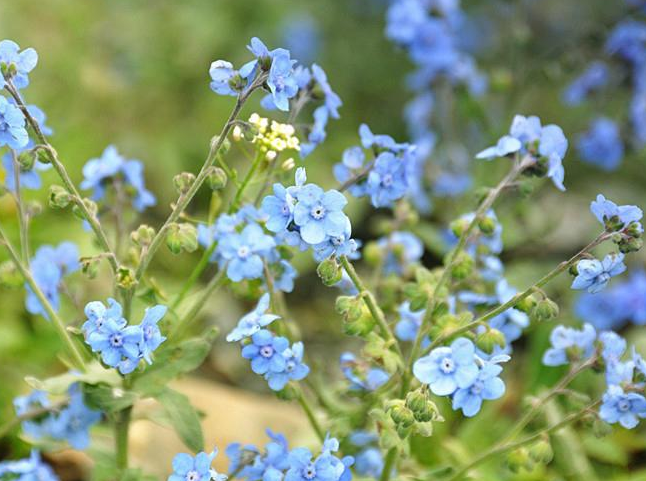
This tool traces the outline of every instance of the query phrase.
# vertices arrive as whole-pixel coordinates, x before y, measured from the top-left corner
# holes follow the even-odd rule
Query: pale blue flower
[[[640,221],[643,215],[642,210],[636,206],[630,205],[619,206],[613,202],[607,199],[600,193],[595,200],[591,202],[590,209],[597,219],[604,227],[609,228],[614,231],[619,230],[630,223]]]
[[[173,473],[169,476],[167,481],[226,481],[226,476],[218,473],[211,467],[213,460],[217,454],[217,448],[210,453],[201,452],[194,456],[184,453],[180,453],[175,456],[172,462]]]
[[[237,326],[227,335],[226,340],[229,342],[236,342],[251,336],[274,321],[281,317],[274,314],[268,314],[265,312],[269,309],[270,301],[270,295],[266,292],[259,300],[257,305],[254,310],[244,315],[239,321]]]
[[[27,145],[29,138],[26,128],[26,120],[23,114],[18,107],[7,101],[5,97],[0,96],[0,147],[7,146],[12,149],[17,150],[21,149]]]
[[[455,410],[461,409],[463,413],[466,417],[473,417],[480,411],[483,400],[493,400],[502,397],[505,391],[505,384],[499,376],[502,371],[502,368],[499,363],[508,361],[511,357],[504,355],[500,355],[492,358],[481,366],[476,380],[468,387],[458,389],[453,396],[452,407]]]
[[[269,250],[276,246],[273,238],[265,234],[261,227],[254,223],[251,223],[244,228],[241,233],[233,233],[223,238],[220,242],[218,248],[224,260],[228,262],[227,267],[227,275],[233,282],[238,282],[244,279],[254,279],[262,277],[263,273],[263,258],[269,254]]]
[[[600,418],[604,421],[611,424],[617,423],[621,424],[624,428],[631,429],[637,426],[640,418],[646,418],[646,398],[640,394],[632,392],[625,393],[621,387],[615,385],[611,385],[604,394],[602,400],[603,402],[599,411]]]
[[[347,224],[347,217],[343,212],[343,208],[348,203],[343,194],[335,190],[324,191],[319,187],[313,184],[309,184],[302,187],[296,195],[298,202],[295,207],[294,214],[294,222],[300,229],[301,238],[309,244],[315,245],[324,241],[327,236],[339,236],[344,234]]]
[[[572,355],[579,359],[587,359],[592,355],[595,349],[594,344],[596,337],[596,332],[593,326],[589,324],[585,324],[581,330],[578,330],[560,325],[554,328],[550,336],[551,347],[544,354],[542,361],[545,366],[556,366],[568,364]]]
[[[601,261],[594,259],[583,259],[578,262],[576,266],[578,274],[572,283],[571,288],[579,290],[586,289],[589,293],[594,294],[604,289],[611,278],[623,273],[627,268],[623,262],[624,255],[620,253],[616,254],[609,254]]]
[[[5,82],[10,80],[17,89],[26,88],[29,84],[28,74],[36,67],[38,60],[38,53],[32,48],[28,48],[21,51],[19,45],[10,40],[2,40],[0,43],[0,66],[3,72],[12,72],[7,75],[0,74],[0,89],[5,88]]]

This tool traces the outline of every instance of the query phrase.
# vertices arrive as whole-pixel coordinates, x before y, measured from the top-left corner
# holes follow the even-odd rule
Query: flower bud
[[[229,140],[225,138],[221,145],[217,154],[225,154],[229,151],[231,144]],[[217,144],[219,140],[219,136],[215,135],[217,136],[212,137],[211,142],[211,148],[213,149]]]
[[[232,130],[232,136],[233,140],[237,142],[241,140],[243,135],[242,129],[239,125],[235,125]]]
[[[486,353],[491,354],[494,350],[496,346],[504,348],[506,344],[506,340],[504,334],[500,331],[496,329],[491,328],[482,333],[483,334],[478,335],[475,342],[477,347]]]
[[[454,235],[459,238],[465,233],[471,223],[466,219],[458,219],[451,222],[450,227],[451,230]]]
[[[342,327],[345,334],[352,336],[365,337],[373,331],[375,326],[375,322],[374,319],[366,307],[362,305],[360,308],[360,315],[353,318],[346,316]]]
[[[626,237],[621,240],[618,244],[619,251],[625,254],[638,251],[642,248],[643,244],[642,238],[636,237]]]
[[[618,215],[616,215],[606,219],[604,215],[605,222],[605,226],[607,230],[613,232],[618,231],[622,229],[624,225],[624,223],[620,218]]]
[[[31,151],[25,151],[18,154],[17,158],[17,162],[19,166],[21,172],[28,172],[32,170],[34,166],[35,162],[35,158]]]
[[[489,236],[493,234],[495,230],[496,226],[496,221],[490,217],[486,217],[478,221],[478,227],[481,232],[485,235]]]
[[[274,160],[277,156],[277,152],[273,150],[270,150],[266,152],[265,156],[266,160],[270,161],[270,162]]]
[[[539,301],[530,313],[532,320],[539,322],[547,321],[551,320],[555,318],[559,315],[559,308],[557,304],[553,301],[547,298],[546,298]]]
[[[140,247],[148,247],[152,241],[155,235],[155,229],[145,224],[141,224],[137,229],[131,233],[131,239],[134,244]]]
[[[517,473],[522,469],[531,470],[533,466],[533,463],[526,448],[520,448],[510,452],[507,456],[506,462],[508,467],[512,472]]]
[[[516,309],[522,311],[520,312],[529,313],[534,308],[536,304],[536,300],[533,296],[529,295],[523,299],[518,302],[515,306]]]
[[[66,189],[59,185],[51,185],[49,191],[49,206],[53,208],[64,208],[69,205],[73,198],[72,196]]]
[[[288,171],[292,170],[295,166],[295,161],[293,157],[290,157],[281,163],[281,169],[284,171]]]
[[[133,270],[129,268],[124,266],[120,266],[117,271],[117,284],[119,288],[126,289],[130,289],[136,285],[135,274]]]
[[[321,279],[324,285],[328,286],[332,286],[340,281],[342,277],[342,271],[341,266],[337,263],[336,259],[331,257],[322,261],[317,268],[317,274]]]
[[[415,418],[412,411],[406,407],[402,405],[396,405],[390,409],[390,415],[395,424],[402,427],[407,428],[413,425],[415,421]]]
[[[412,391],[407,394],[405,402],[408,408],[415,413],[423,411],[425,408],[428,398],[419,388],[418,390]]]
[[[451,274],[454,279],[458,280],[462,280],[467,278],[473,271],[475,264],[474,260],[469,254],[465,252],[461,252],[455,260],[451,269]]]
[[[207,177],[207,183],[210,189],[214,191],[220,190],[225,188],[228,180],[227,174],[222,168],[218,167],[212,167]]]
[[[188,192],[195,181],[195,175],[191,173],[187,172],[183,172],[173,177],[173,183],[177,192],[181,195],[185,194]]]
[[[530,458],[537,463],[546,464],[550,463],[553,457],[553,450],[548,438],[547,437],[540,440],[530,447],[528,453]]]
[[[637,222],[632,222],[626,227],[624,232],[629,236],[639,238],[642,236],[643,232],[643,227],[641,223]]]
[[[100,257],[82,257],[80,260],[82,272],[90,279],[94,279],[97,276],[100,262]]]
[[[184,251],[187,252],[192,252],[196,250],[198,246],[197,235],[197,230],[192,224],[184,223],[180,224],[174,223],[170,225],[166,238],[166,243],[170,251],[174,254],[179,254]]]

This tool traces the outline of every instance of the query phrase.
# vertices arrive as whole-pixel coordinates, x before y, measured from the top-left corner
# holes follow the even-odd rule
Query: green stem
[[[610,238],[611,234],[603,232],[594,240],[567,261],[564,261],[537,282],[524,291],[517,294],[508,301],[491,310],[480,317],[469,323],[439,336],[424,351],[422,355],[428,352],[438,346],[447,339],[466,332],[482,324],[513,307],[540,288],[548,283],[557,276],[568,269],[586,253],[606,240]]]
[[[128,467],[128,437],[132,411],[132,407],[131,406],[116,413],[117,418],[114,425],[115,433],[115,442],[116,454],[115,452],[116,465],[121,475]]]
[[[15,151],[13,149],[11,152],[14,172],[15,196],[17,207],[19,223],[19,231],[21,248],[22,260],[25,264],[29,263],[30,256],[29,252],[28,231],[28,220],[25,214],[20,183],[20,165],[18,162]]]
[[[187,281],[185,282],[180,291],[173,300],[170,305],[170,310],[175,310],[180,304],[190,290],[197,281],[208,265],[212,254],[217,246],[217,242],[213,242],[209,248],[205,250],[200,260],[191,273]]]
[[[372,293],[368,290],[363,282],[358,275],[353,266],[349,261],[346,256],[340,256],[339,259],[342,266],[345,270],[362,297],[372,316],[379,326],[382,333],[403,360],[403,356],[399,344],[394,336],[392,331],[386,320],[384,313],[378,305]]]
[[[389,480],[395,464],[398,452],[397,448],[393,447],[388,452],[386,456],[383,469],[380,477],[380,481],[387,481]]]
[[[311,425],[317,436],[322,443],[325,439],[325,433],[318,421],[311,407],[306,399],[302,390],[298,387],[298,394],[297,399],[302,408],[306,415]]]
[[[64,166],[59,159],[56,151],[42,132],[38,123],[30,114],[22,98],[10,81],[8,81],[5,88],[15,100],[17,105],[20,109],[35,133],[54,169],[62,180],[65,187],[72,196],[74,202],[81,212],[94,232],[102,249],[109,255],[107,256],[114,273],[118,268],[118,264],[116,256],[110,246],[107,237],[95,215],[90,212],[84,202],[79,192],[71,180]]]
[[[4,244],[13,262],[25,280],[29,285],[48,315],[52,322],[60,337],[66,345],[72,357],[72,361],[78,369],[83,372],[86,370],[85,361],[76,345],[70,336],[64,323],[53,308],[48,300],[34,279],[29,270],[21,261],[14,248],[0,225],[0,243]]]
[[[417,360],[425,334],[426,328],[431,322],[435,308],[437,304],[437,298],[438,294],[450,278],[451,272],[459,256],[466,246],[469,238],[471,234],[478,224],[484,217],[495,201],[508,184],[514,181],[519,174],[529,165],[530,159],[526,158],[521,160],[515,160],[513,167],[505,177],[501,180],[497,186],[490,190],[487,196],[478,207],[473,218],[460,237],[456,246],[450,254],[440,277],[429,298],[423,319],[413,344],[403,376],[401,391],[402,395],[408,391],[412,377],[412,369],[413,363]]]
[[[240,186],[235,195],[233,202],[232,202],[228,212],[230,214],[236,211],[240,206],[241,201],[244,193],[264,157],[264,155],[260,150],[256,155],[256,156],[250,168],[244,178]]]
[[[553,433],[578,420],[597,407],[602,402],[598,399],[581,410],[566,417],[562,420],[523,439],[518,441],[495,446],[482,454],[460,469],[450,478],[446,481],[458,481],[468,473],[471,469],[497,455],[525,446],[534,442],[546,435]]]
[[[169,335],[169,339],[181,338],[184,333],[192,321],[196,318],[198,313],[204,306],[209,297],[220,287],[221,287],[225,280],[226,266],[223,266],[211,279],[201,294],[187,314],[176,324]]]

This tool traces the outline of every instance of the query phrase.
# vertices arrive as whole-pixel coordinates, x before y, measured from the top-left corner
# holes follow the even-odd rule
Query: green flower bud
[[[621,220],[619,216],[616,215],[606,219],[604,215],[605,226],[607,230],[612,232],[621,230],[623,228],[624,224],[622,220]]]
[[[517,303],[515,306],[516,309],[521,311],[525,313],[529,313],[534,308],[536,304],[536,300],[533,296],[529,295]]]
[[[18,154],[17,159],[19,166],[21,172],[28,172],[32,170],[34,166],[35,162],[35,157],[31,151],[25,151]]]
[[[231,144],[231,143],[228,139],[224,139],[217,154],[221,154],[221,155],[225,154],[229,151]],[[215,148],[215,147],[219,141],[219,136],[215,135],[211,140],[211,149]]]
[[[228,179],[226,172],[221,168],[217,167],[212,167],[208,175],[207,179],[208,187],[214,191],[220,190],[225,188],[227,183]]]
[[[133,270],[129,268],[124,266],[120,266],[117,271],[117,285],[121,288],[126,290],[130,289],[136,285],[135,274]]]
[[[351,320],[347,317],[344,319],[343,328],[344,333],[352,336],[365,337],[373,331],[376,324],[373,317],[365,306],[361,306],[361,314],[357,317]]]
[[[522,469],[531,470],[533,466],[533,463],[526,448],[520,448],[510,452],[507,456],[506,462],[508,467],[512,472],[517,473]]]
[[[336,259],[331,257],[331,258],[326,259],[320,263],[317,268],[317,274],[321,279],[324,285],[328,286],[332,286],[341,280],[342,276],[342,271],[341,266],[337,263]]]
[[[459,280],[463,280],[467,278],[473,271],[475,264],[474,260],[470,255],[465,252],[461,252],[455,260],[451,269],[451,274],[454,279]]]
[[[137,229],[131,233],[131,239],[134,244],[140,247],[148,247],[151,243],[155,235],[155,229],[145,224],[141,224]]]
[[[184,251],[187,252],[192,252],[196,250],[198,246],[197,235],[197,230],[192,224],[184,223],[180,224],[174,223],[170,225],[166,238],[166,245],[173,254],[179,254]]]
[[[187,172],[182,172],[182,173],[175,175],[173,179],[173,183],[177,192],[181,195],[185,194],[188,192],[195,181],[195,175],[191,173]]]
[[[643,239],[634,237],[626,237],[621,240],[618,244],[619,251],[625,254],[639,251],[643,246]]]
[[[459,238],[465,233],[469,226],[470,222],[466,219],[458,219],[451,222],[450,227],[451,230],[454,235]]]
[[[414,391],[409,392],[406,397],[405,404],[409,409],[415,413],[424,411],[426,407],[428,396],[419,389]]]
[[[482,333],[483,334],[478,335],[475,342],[477,347],[486,353],[491,354],[494,350],[496,346],[503,347],[507,344],[503,333],[496,329],[491,328]]]
[[[390,409],[390,414],[391,418],[395,423],[396,425],[400,425],[405,428],[411,427],[415,422],[415,418],[412,411],[406,407],[401,405],[396,405]]]
[[[537,463],[546,464],[550,463],[553,458],[553,450],[548,438],[540,440],[530,447],[528,453],[530,458]]]
[[[73,197],[66,189],[59,185],[51,185],[49,191],[49,206],[53,208],[65,208],[73,201]]]
[[[625,229],[625,233],[629,236],[637,238],[641,237],[643,233],[643,228],[640,222],[631,222]]]
[[[546,298],[539,301],[530,313],[530,317],[535,321],[540,322],[547,321],[551,320],[555,318],[559,315],[559,308],[557,304],[553,301],[547,298]]]
[[[494,233],[496,227],[496,223],[494,219],[489,217],[486,217],[478,221],[478,227],[481,232],[485,235],[489,236]]]
[[[97,276],[100,262],[100,257],[81,257],[80,260],[82,271],[89,279],[93,279]]]

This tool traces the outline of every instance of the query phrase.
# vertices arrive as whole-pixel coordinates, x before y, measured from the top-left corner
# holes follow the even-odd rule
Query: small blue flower
[[[243,229],[241,233],[233,233],[223,238],[220,242],[218,249],[224,260],[228,262],[227,269],[227,275],[229,279],[235,282],[239,282],[243,279],[254,279],[262,277],[263,273],[263,259],[276,244],[273,238],[265,234],[261,227],[254,223],[250,223]]]
[[[392,206],[393,202],[403,197],[407,192],[409,187],[406,172],[406,165],[402,158],[396,156],[390,152],[381,152],[375,160],[373,167],[368,175],[366,189],[371,198],[372,205],[376,207],[383,207]]]
[[[328,451],[324,450],[322,454],[313,459],[312,453],[306,448],[296,448],[289,453],[288,460],[290,466],[285,475],[284,481],[345,481],[344,475],[347,469],[353,462],[353,458],[346,458],[342,461],[337,458]]]
[[[266,313],[270,304],[270,295],[266,292],[259,300],[255,309],[242,317],[239,321],[237,326],[227,335],[226,340],[229,342],[236,342],[251,336],[274,321],[281,316]]]
[[[395,334],[400,341],[414,341],[416,337],[422,322],[422,320],[425,314],[425,310],[415,311],[411,311],[409,301],[406,301],[399,306],[398,311],[400,318],[395,327]]]
[[[363,147],[367,149],[373,149],[377,151],[389,151],[393,153],[400,153],[409,149],[410,145],[406,143],[397,143],[391,136],[383,134],[374,134],[367,124],[361,124],[359,130],[360,137]]]
[[[644,39],[646,36],[646,24],[633,20],[627,20],[618,24],[611,33],[606,42],[605,47],[606,52],[612,55],[616,55],[636,65],[642,64],[646,55],[644,51]]]
[[[521,142],[516,138],[509,135],[505,135],[499,139],[496,145],[485,149],[477,154],[476,155],[477,159],[491,160],[498,157],[504,157],[508,155],[519,151],[522,146]]]
[[[337,181],[343,184],[355,178],[359,178],[362,174],[365,175],[365,170],[366,157],[363,150],[358,146],[347,148],[343,153],[342,158],[342,162],[334,165],[333,170],[334,175]],[[361,183],[357,182],[348,187],[348,192],[357,198],[368,194],[365,182]]]
[[[308,142],[301,144],[300,154],[303,159],[309,155],[315,148],[325,140],[326,136],[326,129],[330,114],[326,106],[319,106],[313,113],[314,122],[310,129],[308,136]]]
[[[621,387],[615,385],[611,385],[604,394],[602,399],[603,403],[600,408],[599,414],[601,419],[608,423],[613,424],[619,422],[624,428],[631,429],[636,427],[639,422],[639,418],[646,418],[646,398],[639,394],[631,392],[626,394]]]
[[[9,479],[17,481],[59,481],[59,479],[50,466],[42,461],[39,451],[32,449],[31,453],[29,458],[16,461],[6,461],[0,462],[0,478],[4,479],[7,474],[11,475]]]
[[[322,242],[313,246],[314,254],[314,259],[319,262],[323,261],[333,255],[338,256],[346,256],[352,259],[359,257],[357,251],[359,246],[358,242],[351,238],[351,226],[348,218],[346,229],[342,235],[330,236]]]
[[[587,98],[590,93],[603,87],[607,84],[609,76],[609,70],[606,64],[600,61],[596,61],[591,63],[585,71],[580,75],[567,87],[563,93],[563,101],[569,105],[577,105]]]
[[[78,384],[72,384],[69,389],[70,400],[68,405],[54,418],[49,428],[51,437],[61,440],[65,440],[75,449],[82,450],[87,448],[90,443],[89,428],[100,421],[101,417],[101,412],[90,409],[86,406],[83,400],[83,394]]]
[[[251,360],[251,367],[253,372],[257,374],[264,375],[270,372],[279,373],[284,371],[286,367],[286,360],[282,353],[289,348],[289,343],[287,339],[280,336],[276,336],[268,330],[262,329],[251,336],[251,343],[244,346],[241,354],[243,358]]]
[[[510,356],[502,355],[493,358],[482,365],[476,379],[471,386],[458,389],[453,396],[452,407],[455,410],[461,409],[463,413],[466,417],[473,417],[480,411],[483,400],[493,400],[502,397],[505,391],[505,385],[499,376],[502,371],[502,368],[499,363],[508,361]]]
[[[542,128],[538,149],[540,155],[548,159],[548,171],[546,176],[551,179],[555,186],[562,191],[566,190],[563,184],[564,176],[564,169],[562,165],[562,161],[568,148],[568,142],[561,128],[553,123]]]
[[[166,337],[162,335],[157,323],[163,318],[167,311],[167,307],[162,305],[158,305],[146,309],[144,317],[139,326],[143,334],[143,338],[140,345],[140,351],[139,355],[145,359],[148,364],[152,364],[151,354],[166,340]]]
[[[237,96],[240,92],[236,85],[236,79],[239,75],[239,73],[230,62],[222,60],[217,60],[212,62],[209,70],[209,74],[211,78],[210,88],[216,93],[220,95],[224,95]]]
[[[607,118],[602,117],[594,120],[591,125],[588,131],[579,137],[577,144],[577,149],[582,160],[598,167],[606,171],[611,171],[618,168],[624,155],[624,148],[618,125],[613,121]]]
[[[360,475],[379,479],[384,468],[384,460],[380,449],[374,447],[370,447],[360,451],[355,457],[355,462],[354,469]]]
[[[100,331],[107,320],[113,320],[119,327],[124,327],[127,323],[126,319],[122,317],[122,306],[114,299],[108,297],[108,308],[101,301],[93,301],[88,303],[84,308],[84,312],[87,317],[87,321],[82,325],[82,329],[86,337],[96,331]]]
[[[279,183],[275,183],[273,187],[274,194],[265,197],[262,202],[261,207],[262,212],[266,214],[268,218],[266,225],[267,229],[276,233],[285,231],[290,223],[293,221],[293,213],[296,200],[291,194],[289,190]]]
[[[600,223],[606,228],[612,228],[611,230],[616,231],[633,222],[637,222],[641,220],[643,213],[641,209],[632,205],[617,206],[614,202],[608,200],[600,193],[595,200],[591,202],[590,209]]]
[[[42,181],[38,172],[51,169],[52,165],[50,164],[44,164],[36,160],[32,169],[28,171],[24,171],[20,170],[19,175],[19,180],[21,189],[25,189],[36,190],[40,189],[42,185]],[[15,191],[15,176],[13,156],[11,152],[6,152],[2,159],[2,163],[5,170],[5,175],[4,186],[9,190],[13,192]],[[23,150],[23,151],[34,146],[33,142],[31,140]],[[22,151],[16,151],[19,153]]]
[[[470,175],[462,173],[456,173],[444,172],[439,174],[433,183],[433,187],[432,191],[435,196],[440,197],[453,197],[458,196],[466,192],[472,186],[472,180]]]
[[[316,64],[313,64],[311,68],[313,77],[320,88],[324,96],[324,104],[331,117],[337,119],[339,118],[338,108],[342,106],[342,102],[338,95],[333,91],[328,81],[327,76],[323,69]]]
[[[624,255],[620,253],[616,254],[608,254],[602,261],[595,259],[584,259],[579,261],[576,266],[578,273],[577,277],[573,281],[571,287],[578,290],[586,289],[589,293],[594,294],[604,289],[611,278],[623,273],[627,268],[623,262]]]
[[[102,326],[101,330],[97,330],[89,334],[86,341],[90,346],[93,352],[99,352],[104,363],[111,367],[118,367],[122,374],[127,374],[133,371],[137,364],[125,362],[126,359],[137,360],[140,358],[140,346],[143,341],[143,334],[142,329],[138,326],[130,326],[124,327],[118,323],[111,319],[106,319]]]
[[[25,123],[26,123],[25,117],[18,107],[7,101],[5,97],[0,96],[0,147],[7,146],[12,149],[17,150],[21,149],[27,145],[29,138]]]
[[[510,308],[503,313],[493,318],[490,322],[490,327],[497,329],[503,333],[508,344],[520,338],[524,329],[530,325],[529,317],[526,313],[514,308]],[[497,303],[501,305],[511,300],[517,294],[517,290],[509,285],[506,279],[500,279],[496,284],[496,293]]]
[[[528,144],[536,142],[540,137],[542,128],[540,119],[535,116],[526,117],[521,115],[516,115],[513,120],[510,129],[510,135],[520,141],[525,146]]]
[[[29,395],[17,397],[13,401],[15,412],[17,416],[21,416],[27,413],[44,409],[48,409],[51,405],[46,392],[38,390],[34,390]],[[35,439],[39,439],[48,435],[47,424],[42,421],[25,419],[22,423],[21,426],[24,433],[29,437]]]
[[[360,362],[352,352],[344,352],[340,357],[340,364],[343,374],[350,383],[350,389],[356,391],[362,390],[373,391],[377,389],[386,382],[387,382],[390,376],[387,372],[379,368],[375,368],[367,366]]]
[[[24,49],[21,53],[19,45],[10,40],[2,40],[0,43],[0,67],[2,71],[0,74],[0,89],[5,87],[5,82],[11,80],[14,86],[19,89],[26,88],[29,84],[28,74],[36,67],[38,60],[38,53],[32,48]]]
[[[304,185],[297,193],[296,197],[298,201],[294,210],[294,222],[300,229],[301,238],[309,244],[314,245],[321,243],[329,236],[342,236],[347,228],[348,219],[342,210],[348,202],[342,194],[335,190],[324,191],[319,187],[313,184]]]
[[[378,246],[385,250],[384,274],[396,273],[401,275],[410,265],[420,260],[424,252],[424,248],[420,239],[410,232],[400,231],[395,231],[388,236],[377,240]]]
[[[428,355],[417,360],[413,366],[413,372],[416,378],[421,382],[428,385],[432,392],[437,395],[444,396],[453,394],[456,390],[467,388],[475,382],[479,374],[479,370],[475,360],[475,347],[471,341],[465,338],[458,338],[448,347],[439,347],[432,350]]]
[[[279,391],[283,389],[290,380],[297,381],[304,379],[309,373],[309,367],[303,363],[304,346],[302,342],[296,342],[289,348],[283,351],[281,354],[285,361],[285,365],[284,370],[277,372],[270,370],[264,375],[270,388],[275,391]]]
[[[185,453],[180,453],[175,456],[172,462],[173,473],[169,476],[167,481],[208,481],[212,480],[219,481],[226,481],[226,476],[218,473],[211,467],[213,460],[217,454],[217,448],[209,454],[202,452],[198,453],[195,457]]]
[[[289,51],[282,49],[276,49],[271,54],[272,60],[267,83],[271,92],[273,101],[276,107],[281,110],[285,111],[289,111],[289,99],[295,96],[298,92],[298,86],[293,74],[293,65],[297,62],[291,59]]]
[[[585,324],[582,330],[578,330],[560,325],[554,328],[550,336],[551,347],[544,354],[542,361],[545,366],[556,366],[568,364],[571,357],[579,359],[588,359],[593,353],[595,348],[594,344],[596,337],[596,332],[593,326],[589,324]]]

